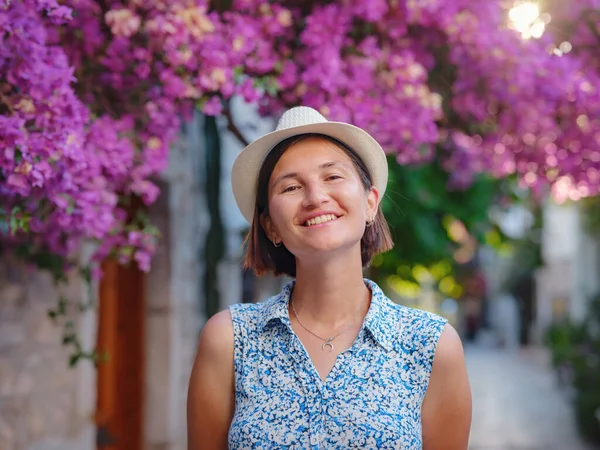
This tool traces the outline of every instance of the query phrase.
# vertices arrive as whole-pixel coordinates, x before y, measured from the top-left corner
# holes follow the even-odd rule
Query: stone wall
[[[151,212],[153,220],[163,235],[148,278],[146,360],[145,450],[183,450],[187,449],[186,406],[188,384],[201,326],[206,322],[202,283],[203,268],[201,259],[208,223],[205,200],[203,118],[197,113],[195,119],[182,127],[182,138],[170,153],[169,167],[163,177],[164,182],[161,197]]]
[[[47,316],[47,311],[56,304],[57,295],[48,276],[26,267],[9,255],[0,254],[0,450],[90,450],[94,448],[93,414],[95,403],[95,383],[93,366],[88,362],[83,362],[73,369],[68,366],[68,352],[61,344],[61,328],[56,327]],[[89,317],[81,316],[76,321],[86,345],[93,344],[93,335],[80,328],[94,329],[95,325],[89,322]],[[84,291],[79,284],[73,283],[66,293],[72,298],[83,295]]]
[[[202,276],[201,255],[208,222],[203,191],[204,154],[201,116],[197,115],[196,119],[182,128],[182,139],[171,151],[169,168],[163,176],[161,197],[151,211],[154,223],[161,229],[163,235],[148,278],[146,320],[146,362],[144,448],[148,450],[183,450],[187,447],[185,407],[188,382],[201,325],[205,322],[201,282]],[[26,268],[7,255],[0,255],[0,450],[95,450],[96,370],[86,360],[73,369],[68,368],[69,353],[61,344],[62,328],[54,327],[46,312],[55,305],[57,297],[49,277]],[[75,317],[75,321],[87,349],[94,346],[97,333],[97,314],[95,310]],[[74,283],[69,288],[68,297],[75,298],[85,293],[80,284]]]

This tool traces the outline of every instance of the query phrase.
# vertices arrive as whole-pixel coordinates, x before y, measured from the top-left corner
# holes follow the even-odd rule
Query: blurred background
[[[233,303],[261,301],[278,292],[287,279],[255,276],[240,267],[248,225],[235,206],[229,178],[233,160],[247,143],[273,129],[283,110],[296,105],[313,106],[330,120],[348,121],[370,132],[388,153],[390,182],[382,207],[392,229],[396,248],[376,258],[364,275],[378,282],[394,302],[445,315],[463,337],[473,396],[473,423],[469,449],[584,449],[600,448],[600,55],[600,3],[596,0],[358,0],[354,1],[194,0],[0,0],[0,450],[182,450],[186,448],[185,404],[188,380],[200,330],[209,317]]]

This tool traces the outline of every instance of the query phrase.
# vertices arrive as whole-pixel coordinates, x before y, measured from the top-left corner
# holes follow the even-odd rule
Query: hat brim
[[[363,161],[371,176],[374,185],[380,193],[380,201],[385,192],[388,179],[388,167],[385,153],[377,141],[362,129],[347,123],[337,122],[323,122],[288,128],[271,132],[257,139],[244,148],[234,162],[231,175],[231,182],[235,200],[243,216],[251,224],[253,219],[255,206],[259,171],[266,157],[277,144],[290,137],[302,134],[313,133],[330,136],[342,142],[352,149]]]

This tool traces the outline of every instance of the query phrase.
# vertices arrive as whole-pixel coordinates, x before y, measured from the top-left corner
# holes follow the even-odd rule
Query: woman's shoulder
[[[374,290],[375,296],[383,307],[381,311],[386,316],[392,316],[392,320],[401,322],[405,325],[409,325],[417,328],[431,326],[435,327],[447,324],[447,319],[436,313],[422,309],[394,302],[376,285]]]
[[[268,311],[272,305],[276,304],[280,299],[280,294],[278,294],[257,302],[247,303],[236,303],[229,305],[229,310],[234,313],[250,315],[262,314]]]
[[[411,342],[415,344],[428,345],[435,346],[445,328],[448,323],[447,319],[436,313],[418,308],[394,303],[390,301],[392,308],[395,312],[399,325],[402,342]]]
[[[405,321],[417,327],[422,326],[444,326],[448,321],[447,319],[436,313],[415,307],[400,305],[396,305],[400,312],[401,318]]]
[[[377,284],[370,280],[366,279],[367,284],[369,285],[373,293],[373,299],[375,306],[377,321],[383,323],[383,328],[397,335],[400,341],[405,343],[420,340],[436,341],[443,330],[448,321],[443,317],[436,313],[398,303],[391,300]]]
[[[238,303],[230,305],[229,309],[234,326],[237,324],[243,324],[246,329],[251,325],[262,325],[273,315],[284,309],[283,303],[285,303],[281,292],[264,300],[254,303]]]
[[[229,355],[233,348],[233,328],[231,316],[227,310],[222,310],[208,319],[202,328],[199,340],[198,356],[199,360],[217,361],[222,360],[223,355]]]

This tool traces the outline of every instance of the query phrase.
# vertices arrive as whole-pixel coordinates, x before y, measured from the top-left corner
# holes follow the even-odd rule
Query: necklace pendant
[[[334,345],[330,342],[334,339],[333,338],[329,338],[323,343],[322,347],[322,351],[325,351],[327,347],[328,350],[326,351],[331,352],[334,350]]]

